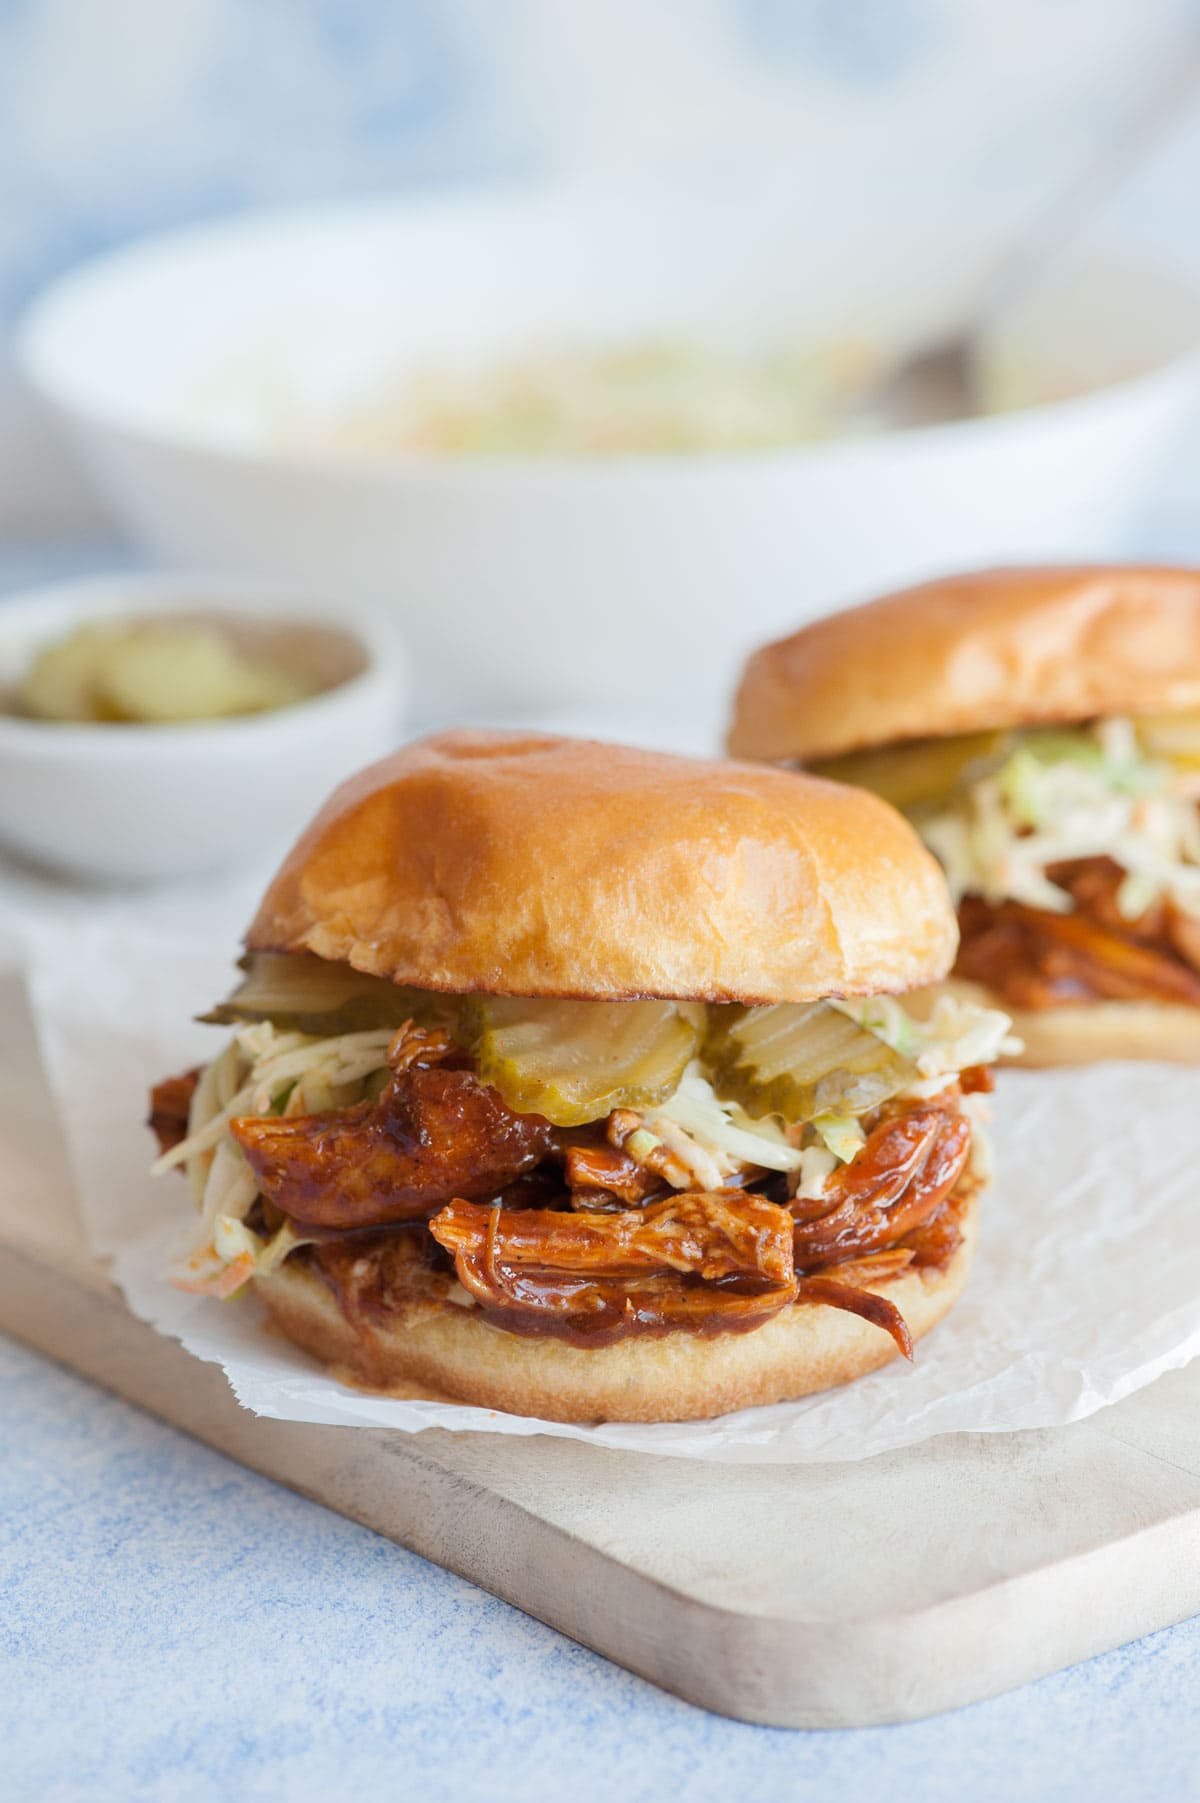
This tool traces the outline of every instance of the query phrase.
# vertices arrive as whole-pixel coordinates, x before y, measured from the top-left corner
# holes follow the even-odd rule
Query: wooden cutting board
[[[690,1702],[749,1721],[799,1727],[859,1725],[924,1717],[1010,1688],[1200,1611],[1200,1362],[1077,1426],[1053,1432],[948,1438],[860,1464],[737,1468],[611,1452],[567,1440],[318,1427],[258,1419],[239,1408],[220,1373],[134,1319],[83,1246],[64,1154],[18,980],[0,975],[0,1327],[240,1461],[444,1565]]]

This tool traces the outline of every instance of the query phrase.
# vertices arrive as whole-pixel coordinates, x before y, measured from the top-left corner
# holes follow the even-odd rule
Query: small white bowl
[[[794,183],[764,182],[702,192],[489,192],[253,214],[169,233],[103,257],[52,285],[26,318],[17,349],[26,375],[57,412],[118,516],[171,563],[215,559],[292,587],[310,582],[395,617],[413,651],[427,705],[437,708],[634,704],[686,712],[713,729],[748,649],[838,604],[950,568],[1026,559],[1100,557],[1120,547],[1176,430],[1194,413],[1200,391],[1196,295],[1188,283],[1139,259],[1088,255],[1045,320],[1014,321],[1016,352],[1053,376],[1068,356],[1091,393],[1002,415],[872,438],[715,455],[356,459],[297,446],[279,426],[296,415],[330,416],[408,370],[504,357],[513,345],[673,336],[821,346],[849,338],[884,346],[932,339],[958,316],[987,257],[905,210],[856,234],[835,207],[817,219],[797,215]]]
[[[39,649],[84,623],[108,617],[154,617],[177,611],[291,624],[329,635],[330,653],[346,659],[350,675],[308,700],[263,714],[176,725],[55,723],[0,712],[0,843],[27,858],[72,875],[110,882],[143,882],[191,875],[282,851],[342,777],[389,750],[398,740],[407,685],[405,657],[386,625],[346,620],[249,579],[175,574],[109,576],[45,587],[0,599],[0,691],[16,685]]]

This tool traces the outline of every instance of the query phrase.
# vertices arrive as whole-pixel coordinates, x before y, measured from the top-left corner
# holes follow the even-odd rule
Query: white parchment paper
[[[253,1300],[223,1304],[174,1292],[160,1275],[191,1208],[179,1177],[149,1178],[152,1142],[143,1124],[150,1082],[215,1054],[225,1029],[197,1027],[190,1018],[228,990],[232,973],[227,957],[196,951],[194,942],[100,928],[39,938],[29,981],[48,1075],[57,1097],[91,1245],[107,1258],[133,1311],[201,1359],[221,1363],[241,1404],[264,1416],[318,1423],[565,1436],[611,1447],[732,1463],[854,1460],[951,1432],[1001,1432],[1067,1424],[1121,1398],[1200,1353],[1200,1073],[1155,1065],[1106,1065],[1084,1072],[1005,1072],[995,1098],[996,1181],[985,1200],[982,1243],[967,1291],[950,1316],[917,1348],[914,1368],[900,1361],[830,1394],[696,1424],[574,1427],[453,1404],[376,1398],[342,1386],[263,1327]]]

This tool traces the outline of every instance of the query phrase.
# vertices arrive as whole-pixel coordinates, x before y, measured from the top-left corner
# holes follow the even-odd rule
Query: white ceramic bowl
[[[479,358],[539,334],[562,342],[654,332],[773,332],[818,345],[851,332],[888,343],[937,329],[963,298],[929,241],[880,229],[858,244],[835,219],[809,230],[788,216],[777,192],[679,200],[485,196],[376,204],[242,219],[169,235],[104,259],[59,282],[31,312],[20,340],[25,372],[65,419],[101,490],[141,538],[176,562],[212,561],[366,602],[403,623],[431,706],[634,702],[717,711],[747,648],[851,597],[948,567],[1051,555],[1099,555],[1118,543],[1200,388],[1195,294],[1159,272],[1100,264],[1075,274],[1073,301],[1025,322],[1027,358],[1052,371],[1064,354],[1100,379],[1134,366],[1150,372],[1063,403],[935,429],[750,454],[621,458],[353,461],[290,451],[276,429],[289,409],[331,408],[428,359]]]
[[[0,690],[18,681],[38,649],[85,622],[103,618],[214,610],[233,616],[294,622],[330,635],[330,649],[358,670],[337,686],[293,706],[254,716],[180,725],[70,724],[39,721],[0,712],[0,845],[63,872],[109,882],[142,882],[214,870],[237,861],[281,853],[339,779],[397,744],[406,685],[405,662],[389,628],[375,624],[349,626],[331,614],[250,581],[211,577],[126,575],[72,582],[0,598]]]

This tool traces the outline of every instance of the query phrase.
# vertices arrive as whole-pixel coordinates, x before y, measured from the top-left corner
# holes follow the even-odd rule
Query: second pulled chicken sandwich
[[[896,994],[944,975],[955,953],[956,921],[937,865],[898,813],[867,793],[771,769],[677,758],[582,741],[494,732],[455,732],[416,743],[342,786],[304,835],[269,888],[248,935],[244,982],[210,1017],[233,1031],[210,1065],[156,1088],[153,1119],[168,1165],[185,1167],[200,1214],[174,1280],[219,1297],[252,1285],[283,1332],[320,1359],[370,1387],[415,1386],[464,1401],[561,1420],[677,1420],[790,1398],[845,1381],[904,1352],[949,1309],[967,1276],[980,1182],[972,1106],[1007,1030],[1006,1016],[947,1000],[923,1025],[910,1019]]]
[[[932,581],[811,624],[754,654],[742,678],[728,745],[735,754],[792,764],[867,787],[902,808],[943,864],[959,911],[961,935],[955,982],[1012,1013],[1029,1064],[1079,1063],[1110,1057],[1200,1058],[1200,571],[1167,568],[1066,566],[993,570]]]

